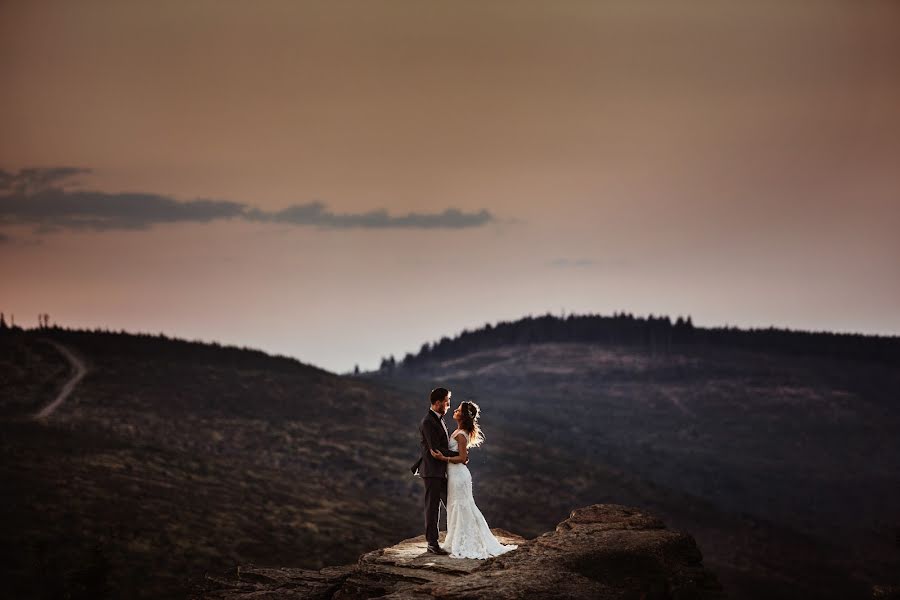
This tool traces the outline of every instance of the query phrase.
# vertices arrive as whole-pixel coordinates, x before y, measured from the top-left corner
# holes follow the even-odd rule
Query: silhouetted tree
[[[636,317],[623,311],[611,317],[593,314],[581,315],[569,314],[565,319],[548,314],[537,318],[529,315],[514,322],[503,321],[474,330],[465,329],[455,338],[443,337],[433,344],[423,344],[419,354],[407,353],[402,362],[403,368],[417,368],[433,360],[444,360],[469,353],[504,345],[522,345],[553,342],[576,342],[636,346],[655,352],[670,352],[679,345],[708,345],[731,346],[783,353],[825,355],[842,358],[866,358],[892,362],[900,361],[900,338],[887,336],[866,336],[859,334],[838,334],[826,332],[805,332],[774,328],[745,330],[729,326],[721,328],[695,328],[690,315],[678,317],[674,324],[669,316]]]

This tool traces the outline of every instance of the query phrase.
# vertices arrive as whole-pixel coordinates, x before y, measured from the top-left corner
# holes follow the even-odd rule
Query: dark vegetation
[[[456,390],[456,402],[470,398],[481,403],[488,440],[483,452],[492,483],[478,490],[487,506],[502,505],[510,491],[505,485],[523,472],[533,474],[530,484],[541,504],[572,488],[583,465],[601,466],[648,487],[634,503],[657,511],[663,519],[696,535],[704,555],[734,597],[868,597],[873,584],[898,580],[900,556],[893,540],[900,527],[900,338],[769,329],[696,328],[689,319],[637,318],[625,314],[613,316],[539,317],[487,326],[430,344],[396,364],[389,359],[370,377],[412,390],[437,382]],[[621,501],[627,491],[597,481],[585,483],[584,492]],[[494,463],[495,451],[509,439],[525,440],[525,445],[507,449],[510,467]],[[546,474],[532,471],[535,456],[555,456],[553,469]],[[501,519],[498,526],[513,527]]]
[[[385,444],[386,429],[369,415],[373,406],[388,406],[411,421],[422,405],[384,391],[380,386],[338,376],[299,362],[258,352],[151,336],[47,328],[33,331],[7,330],[0,336],[0,470],[4,491],[0,505],[0,557],[7,573],[3,584],[12,597],[76,597],[154,598],[183,596],[193,578],[248,562],[315,568],[354,561],[362,553],[417,533],[417,519],[409,517],[418,489],[408,472],[412,444]],[[90,370],[70,397],[43,423],[30,417],[53,398],[71,374],[66,359],[45,340],[56,340],[83,358]]]
[[[476,500],[491,524],[532,538],[552,528],[574,508],[602,501],[643,507],[695,536],[707,563],[734,598],[868,597],[872,585],[897,578],[900,486],[900,371],[896,367],[898,339],[778,330],[712,330],[622,315],[611,317],[544,317],[500,324],[428,345],[426,351],[378,372],[342,377],[294,360],[247,349],[122,332],[70,330],[43,323],[40,329],[0,328],[0,543],[7,592],[17,598],[181,597],[206,574],[249,564],[309,568],[354,563],[360,554],[421,533],[421,484],[407,472],[418,450],[415,428],[431,388],[442,385],[454,391],[453,403],[472,398],[481,404],[487,442],[471,455]],[[90,370],[72,394],[46,422],[30,418],[53,398],[71,374],[68,362],[47,340],[59,342],[82,358]]]
[[[693,325],[691,317],[678,317],[674,323],[669,316],[634,317],[631,313],[622,312],[612,316],[571,314],[567,317],[559,317],[549,314],[538,317],[529,316],[516,321],[502,321],[494,325],[489,323],[475,330],[465,330],[454,338],[444,337],[434,343],[425,343],[417,353],[407,353],[399,364],[393,356],[382,359],[380,371],[390,371],[395,368],[415,369],[431,361],[447,359],[500,346],[555,342],[577,342],[606,344],[648,349],[653,352],[672,350],[675,346],[694,345],[720,346],[796,356],[816,356],[874,361],[900,365],[900,338],[893,336],[880,336],[845,333],[801,331],[774,327],[743,329],[735,327],[698,328]]]

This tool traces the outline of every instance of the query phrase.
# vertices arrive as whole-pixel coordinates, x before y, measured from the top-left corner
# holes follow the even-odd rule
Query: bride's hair
[[[469,441],[466,447],[474,447],[480,445],[484,440],[484,436],[479,426],[478,420],[480,416],[480,410],[478,405],[470,401],[463,401],[460,406],[462,418],[460,427],[469,435]]]

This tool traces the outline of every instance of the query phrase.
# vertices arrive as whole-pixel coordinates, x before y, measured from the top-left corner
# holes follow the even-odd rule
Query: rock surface
[[[250,567],[222,577],[207,575],[205,584],[191,596],[208,600],[291,599],[322,599],[345,600],[368,598],[415,599],[533,598],[652,599],[725,598],[716,576],[703,567],[701,553],[691,535],[667,529],[660,520],[637,509],[621,505],[598,504],[576,510],[554,530],[529,541],[500,529],[492,530],[503,544],[519,544],[518,550],[484,561],[449,558],[426,553],[423,535],[361,556],[357,564],[314,571],[298,569]]]

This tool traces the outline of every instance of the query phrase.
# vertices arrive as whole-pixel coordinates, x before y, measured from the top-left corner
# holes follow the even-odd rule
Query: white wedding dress
[[[452,558],[486,559],[516,549],[518,545],[503,545],[494,536],[481,512],[476,505],[473,498],[471,474],[466,465],[459,463],[448,463],[447,532],[443,547],[449,551]],[[456,431],[450,438],[449,447],[450,451],[458,451],[457,433],[461,433],[470,439],[465,431]]]

